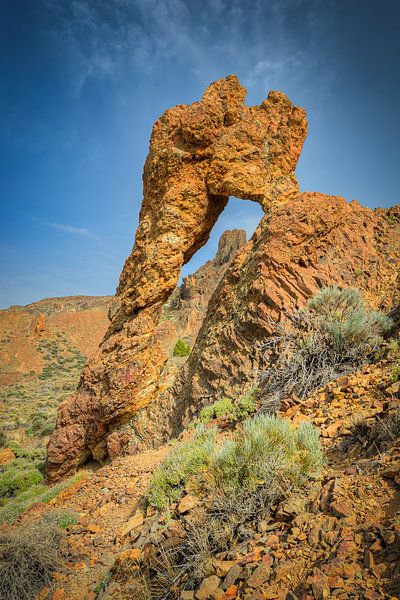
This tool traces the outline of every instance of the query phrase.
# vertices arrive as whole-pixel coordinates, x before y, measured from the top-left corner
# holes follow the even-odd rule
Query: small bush
[[[190,353],[190,348],[183,340],[179,339],[176,343],[173,350],[173,356],[178,357],[185,357],[189,355]]]
[[[62,532],[58,526],[43,522],[39,522],[22,529],[8,530],[0,534],[0,600],[33,600],[43,587],[50,585],[52,581],[52,574],[56,571],[61,569],[64,549],[64,540]]]
[[[226,550],[241,541],[252,536],[259,519],[264,518],[273,505],[294,491],[300,491],[306,481],[319,473],[325,461],[318,430],[309,423],[303,422],[295,429],[288,420],[262,415],[246,421],[232,440],[220,448],[215,444],[208,445],[206,458],[199,467],[191,470],[191,476],[195,475],[203,502],[191,513],[191,517],[184,525],[186,536],[182,544],[172,548],[162,544],[158,548],[157,559],[148,565],[148,586],[155,599],[167,598],[166,591],[174,597],[173,590],[193,590],[210,571],[215,554]]]
[[[214,487],[225,495],[247,493],[261,487],[267,487],[273,496],[285,489],[302,485],[306,479],[318,472],[324,463],[324,456],[319,437],[319,431],[308,422],[303,422],[295,429],[288,420],[272,416],[262,415],[246,421],[234,440],[226,443],[222,450],[213,455],[209,471],[212,476]]]
[[[392,370],[392,382],[394,382],[394,383],[400,380],[400,362],[398,363],[393,365]]]
[[[51,525],[55,525],[61,529],[64,530],[68,528],[77,524],[79,520],[79,514],[73,510],[62,509],[46,513],[43,517],[44,522]]]
[[[37,468],[31,467],[21,468],[18,464],[12,465],[18,461],[13,461],[6,465],[4,470],[0,475],[0,497],[18,495],[22,492],[26,491],[30,487],[39,483],[43,480],[43,475]]]
[[[350,371],[372,358],[382,342],[382,335],[392,327],[392,321],[380,313],[367,309],[360,292],[356,289],[348,288],[342,290],[337,287],[326,287],[307,303],[306,308],[290,316],[289,325],[272,323],[276,332],[264,347],[268,361],[273,365],[263,374],[260,384],[264,408],[272,412],[278,408],[282,399],[295,395],[304,399],[309,393],[341,375]]]
[[[202,467],[208,463],[210,454],[213,446],[215,434],[214,430],[210,429],[199,428],[193,440],[187,442],[173,449],[172,451],[155,473],[152,480],[147,496],[147,500],[149,504],[160,509],[167,507],[169,503],[178,500],[181,495],[183,487],[190,477],[197,474]]]
[[[20,493],[14,498],[10,498],[4,497],[4,506],[0,507],[0,524],[7,522],[11,523],[17,519],[24,511],[26,511],[33,502],[39,502],[48,503],[64,490],[84,477],[85,473],[81,472],[62,482],[51,487],[48,487],[42,483],[30,486],[26,491]]]
[[[225,397],[211,405],[202,408],[199,414],[199,419],[201,422],[206,423],[215,418],[227,417],[234,421],[236,421],[241,418],[247,417],[254,413],[255,409],[255,401],[254,394],[251,394],[241,397],[236,403],[230,399]]]

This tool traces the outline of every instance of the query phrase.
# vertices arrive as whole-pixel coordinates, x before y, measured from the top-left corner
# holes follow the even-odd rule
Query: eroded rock
[[[244,104],[246,91],[234,75],[211,84],[200,101],[190,106],[180,105],[165,112],[154,126],[144,172],[144,195],[134,247],[124,266],[115,298],[109,313],[111,323],[97,355],[85,367],[77,393],[59,408],[57,426],[48,446],[47,475],[49,480],[54,480],[72,470],[90,456],[92,450],[107,433],[110,425],[147,405],[160,391],[161,373],[166,361],[166,354],[154,335],[165,302],[176,286],[181,268],[206,241],[215,222],[225,206],[230,195],[259,202],[266,211],[274,202],[282,201],[298,193],[298,185],[294,173],[306,134],[307,124],[304,110],[293,106],[284,93],[272,92],[260,106],[249,107]]]

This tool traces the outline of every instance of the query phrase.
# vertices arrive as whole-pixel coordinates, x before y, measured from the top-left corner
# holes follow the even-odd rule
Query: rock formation
[[[246,91],[234,75],[211,84],[200,101],[190,106],[180,105],[166,112],[155,124],[151,138],[149,154],[144,168],[144,195],[134,247],[124,267],[110,315],[111,322],[98,354],[85,368],[76,395],[60,407],[57,426],[48,448],[47,473],[49,479],[54,479],[70,471],[86,459],[106,434],[110,424],[148,404],[157,394],[161,372],[167,357],[154,335],[163,305],[177,284],[181,268],[206,241],[215,222],[225,206],[230,195],[259,202],[266,211],[275,202],[284,200],[299,192],[294,172],[306,134],[307,124],[304,110],[293,106],[284,93],[272,92],[260,106],[249,107],[244,104]]]
[[[283,319],[286,310],[302,305],[319,288],[327,284],[352,285],[362,289],[372,304],[392,308],[399,300],[400,208],[373,211],[354,202],[348,204],[341,198],[299,192],[294,172],[306,134],[307,123],[304,111],[292,105],[284,93],[272,92],[260,106],[248,107],[244,104],[245,90],[233,76],[212,84],[199,103],[170,109],[155,123],[144,171],[144,196],[134,248],[123,269],[116,297],[110,310],[110,326],[95,358],[85,367],[77,393],[60,407],[56,429],[48,448],[47,473],[51,481],[71,471],[91,455],[102,456],[107,445],[113,455],[127,433],[137,449],[154,445],[176,433],[199,408],[215,397],[240,393],[253,384],[260,365],[256,345],[271,333],[271,319]],[[175,382],[165,371],[166,353],[158,337],[162,308],[176,285],[181,267],[204,243],[230,195],[259,202],[266,213],[252,239],[241,248],[214,293],[191,355]]]
[[[274,208],[263,218],[254,235],[239,251],[211,299],[193,350],[172,387],[160,395],[155,402],[136,414],[130,425],[138,449],[156,445],[178,434],[202,406],[224,396],[235,398],[256,384],[260,369],[264,366],[258,348],[271,335],[274,320],[278,321],[301,306],[322,287],[327,285],[352,286],[361,289],[368,303],[387,312],[400,305],[400,206],[372,211],[355,201],[348,203],[342,198],[315,193],[303,193]]]

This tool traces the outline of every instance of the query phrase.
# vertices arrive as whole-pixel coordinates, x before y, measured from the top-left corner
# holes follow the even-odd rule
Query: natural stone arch
[[[110,310],[110,326],[97,354],[84,369],[76,394],[61,406],[58,413],[57,426],[48,446],[47,472],[49,479],[54,479],[70,471],[94,452],[114,423],[149,403],[160,391],[160,374],[167,357],[153,336],[164,303],[177,285],[181,268],[207,240],[214,224],[231,196],[258,201],[266,212],[272,203],[283,201],[298,193],[298,185],[294,173],[306,134],[307,124],[304,110],[293,106],[285,94],[272,91],[260,106],[249,107],[245,105],[246,90],[234,75],[211,84],[200,101],[189,106],[181,105],[166,111],[154,126],[143,174],[143,199],[134,247],[124,266],[114,302]]]

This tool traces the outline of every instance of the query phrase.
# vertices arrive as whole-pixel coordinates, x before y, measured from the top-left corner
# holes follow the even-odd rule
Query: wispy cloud
[[[72,226],[68,224],[64,224],[55,222],[51,222],[49,223],[45,223],[49,226],[63,231],[69,233],[89,239],[95,240],[99,240],[101,239],[88,229],[79,227]]]

